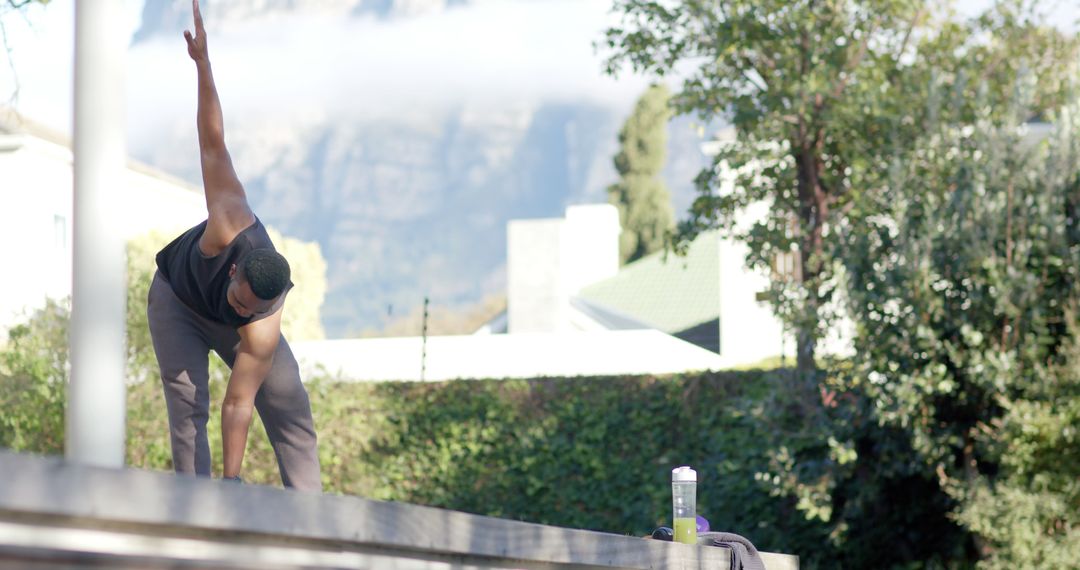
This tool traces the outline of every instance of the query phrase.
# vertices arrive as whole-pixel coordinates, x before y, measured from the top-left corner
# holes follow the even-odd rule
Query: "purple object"
[[[697,514],[696,519],[696,530],[698,534],[704,533],[710,531],[710,526],[709,521],[702,516]]]

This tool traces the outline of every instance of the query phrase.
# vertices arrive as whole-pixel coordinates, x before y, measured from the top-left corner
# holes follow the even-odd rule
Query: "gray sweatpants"
[[[166,280],[156,273],[149,291],[147,312],[154,350],[157,356],[168,411],[173,460],[175,472],[210,477],[211,465],[207,428],[209,415],[208,362],[209,351],[214,350],[231,369],[240,339],[236,328],[201,317],[179,300]],[[275,354],[272,368],[256,396],[255,405],[276,456],[283,485],[301,490],[321,491],[321,482],[316,437],[308,395],[301,381],[297,362],[283,335]]]

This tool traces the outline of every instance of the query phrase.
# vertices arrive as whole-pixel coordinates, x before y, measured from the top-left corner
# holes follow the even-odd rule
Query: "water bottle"
[[[674,541],[689,544],[697,544],[696,497],[696,472],[688,466],[681,466],[672,470],[672,486],[674,529]]]

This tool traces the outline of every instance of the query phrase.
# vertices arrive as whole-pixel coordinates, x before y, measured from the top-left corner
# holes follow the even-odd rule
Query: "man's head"
[[[270,312],[274,307],[278,299],[286,290],[290,283],[290,268],[287,260],[273,249],[260,248],[252,250],[239,259],[230,269],[230,282],[226,292],[227,302],[239,316],[246,318],[260,315]]]

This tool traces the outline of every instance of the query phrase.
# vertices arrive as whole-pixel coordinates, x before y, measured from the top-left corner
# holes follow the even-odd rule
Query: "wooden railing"
[[[729,569],[729,552],[724,548],[683,545],[612,534],[554,527],[413,505],[334,495],[322,495],[130,469],[118,470],[73,465],[62,460],[0,451],[0,568],[67,568],[86,566],[117,568],[343,568],[456,570],[490,568],[553,569],[576,568]],[[764,553],[767,570],[798,569],[798,559],[794,556]]]

